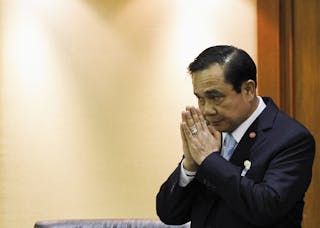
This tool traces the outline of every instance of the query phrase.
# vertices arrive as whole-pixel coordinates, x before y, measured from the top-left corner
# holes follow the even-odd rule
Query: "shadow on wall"
[[[83,0],[83,2],[93,9],[93,10],[101,16],[108,19],[108,20],[112,20],[115,19],[119,12],[120,12],[133,0],[110,0],[106,1],[96,0]]]

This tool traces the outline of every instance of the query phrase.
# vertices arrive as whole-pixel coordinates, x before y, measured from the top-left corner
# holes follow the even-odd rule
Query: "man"
[[[245,51],[231,46],[214,46],[203,51],[189,66],[189,71],[192,77],[194,93],[198,100],[199,109],[192,107],[188,107],[182,112],[181,133],[184,157],[179,165],[162,186],[157,196],[157,214],[163,222],[169,224],[181,224],[191,221],[191,227],[196,228],[208,227],[227,228],[249,228],[253,227],[288,228],[301,227],[302,216],[304,203],[304,195],[311,181],[312,167],[315,150],[315,142],[309,131],[300,124],[279,110],[270,98],[256,96],[256,67],[253,61]]]

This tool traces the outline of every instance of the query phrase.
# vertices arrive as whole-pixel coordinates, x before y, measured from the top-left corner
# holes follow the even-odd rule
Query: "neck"
[[[250,113],[249,111],[248,117],[256,110],[259,104],[259,100],[257,96],[255,96],[253,100],[251,102],[251,106]]]

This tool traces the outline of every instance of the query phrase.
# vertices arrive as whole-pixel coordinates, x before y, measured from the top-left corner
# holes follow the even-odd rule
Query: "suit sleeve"
[[[161,221],[167,224],[176,225],[182,224],[186,223],[190,221],[191,213],[192,202],[194,197],[195,189],[195,185],[193,181],[185,187],[179,186],[180,170],[180,164],[175,170],[169,177],[166,182],[162,185],[158,194],[156,198],[156,205],[157,213]]]
[[[239,214],[249,222],[257,226],[272,224],[283,216],[301,199],[303,199],[304,194],[310,184],[312,172],[312,165],[314,157],[315,145],[313,137],[309,134],[293,138],[284,144],[287,145],[274,151],[270,157],[266,170],[261,181],[257,182],[245,176],[241,177],[242,168],[234,165],[224,159],[216,153],[209,155],[199,167],[196,177],[197,180],[214,190],[235,212]]]

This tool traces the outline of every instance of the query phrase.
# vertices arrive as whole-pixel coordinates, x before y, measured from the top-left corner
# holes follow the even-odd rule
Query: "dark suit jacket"
[[[213,153],[208,156],[199,167],[195,179],[185,187],[179,187],[180,168],[178,167],[161,187],[157,197],[157,214],[163,222],[169,224],[181,224],[191,220],[191,227],[196,228],[208,227],[227,228],[249,228],[253,227],[292,228],[301,227],[302,215],[304,203],[304,195],[311,181],[312,167],[315,150],[315,143],[313,137],[306,128],[280,111],[270,98],[263,98],[267,106],[246,132],[238,144],[230,161],[225,160],[219,153]],[[251,167],[245,176],[241,178],[241,173],[244,168],[243,164],[245,160],[251,161]],[[249,135],[252,132],[256,132],[256,137],[250,139]]]

